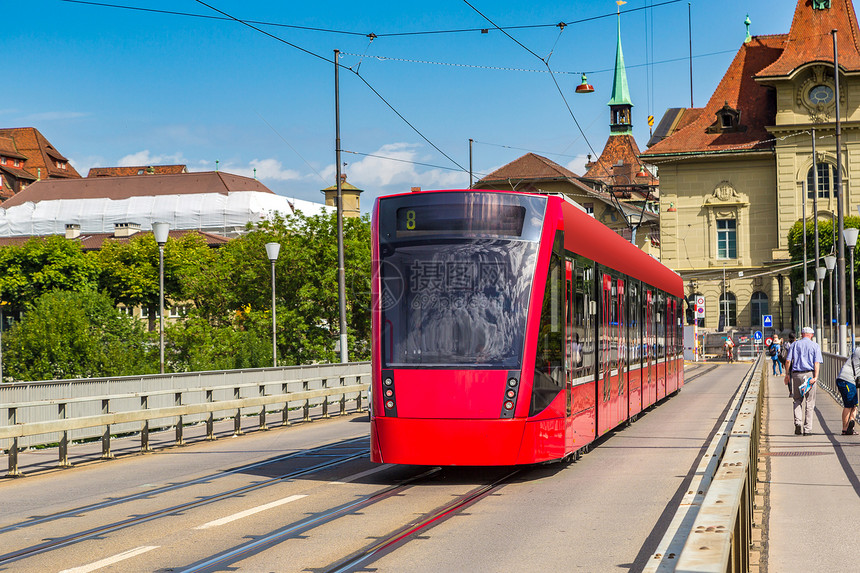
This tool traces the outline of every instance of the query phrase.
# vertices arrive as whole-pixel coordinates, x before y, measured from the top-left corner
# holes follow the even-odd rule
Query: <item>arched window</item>
[[[756,326],[761,327],[763,324],[763,316],[768,314],[768,298],[766,294],[760,291],[757,291],[752,294],[751,301],[751,326],[756,327]]]
[[[733,327],[737,325],[737,309],[736,298],[734,294],[729,292],[724,295],[720,295],[719,304],[720,322],[721,330],[728,327]]]
[[[818,198],[829,198],[831,194],[832,184],[831,186],[832,176],[835,176],[832,166],[827,163],[817,163],[818,177]],[[810,167],[807,177],[807,191],[809,200],[814,198],[814,178],[813,169]]]

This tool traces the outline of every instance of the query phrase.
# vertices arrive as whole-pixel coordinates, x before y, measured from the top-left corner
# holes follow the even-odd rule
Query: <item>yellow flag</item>
[[[616,0],[616,4],[620,7],[620,6],[625,4],[628,3],[624,0]]]

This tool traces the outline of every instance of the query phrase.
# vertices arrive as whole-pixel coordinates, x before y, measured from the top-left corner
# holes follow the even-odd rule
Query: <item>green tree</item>
[[[4,337],[4,358],[6,374],[14,379],[27,381],[38,380],[128,375],[154,372],[158,369],[157,347],[153,358],[153,344],[147,344],[147,337],[140,322],[121,313],[114,308],[112,299],[105,295],[91,290],[82,292],[56,291],[44,294],[28,306],[22,320],[16,322]]]
[[[9,304],[9,311],[20,311],[43,294],[56,290],[82,292],[94,289],[97,285],[98,273],[98,264],[96,260],[82,251],[78,242],[69,241],[60,235],[45,238],[39,237],[30,238],[24,245],[0,247],[0,294],[3,300]]]

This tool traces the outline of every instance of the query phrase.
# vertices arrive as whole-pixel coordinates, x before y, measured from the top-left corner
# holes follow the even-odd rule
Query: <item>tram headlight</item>
[[[504,407],[509,410],[513,409],[514,405],[513,401],[509,400],[508,400],[504,403]]]
[[[392,400],[388,400],[386,403],[386,408],[392,409],[394,406],[394,401]]]
[[[385,390],[385,395],[388,399],[389,398],[393,397],[394,393],[392,389],[391,390],[390,388]]]
[[[392,378],[388,377],[386,377],[383,382],[385,386],[392,386],[393,382]]]
[[[517,386],[518,381],[514,378],[510,378],[508,381],[508,386],[512,388]]]
[[[510,389],[506,392],[507,398],[511,399],[515,398],[516,394],[516,391],[512,389]]]

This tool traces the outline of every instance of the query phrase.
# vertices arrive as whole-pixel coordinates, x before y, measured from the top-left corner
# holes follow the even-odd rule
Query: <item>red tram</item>
[[[374,462],[429,465],[520,465],[563,459],[683,386],[681,302],[684,288],[680,277],[561,196],[482,190],[457,190],[402,194],[378,198],[373,215],[371,457]]]

